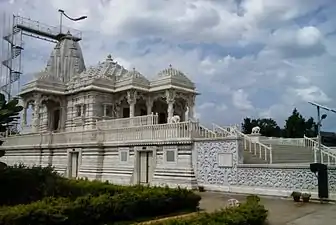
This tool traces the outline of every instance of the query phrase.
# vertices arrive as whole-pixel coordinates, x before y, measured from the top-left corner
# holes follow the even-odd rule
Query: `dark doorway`
[[[53,129],[51,130],[58,130],[59,126],[60,114],[60,110],[58,109],[56,110],[54,110],[53,115]]]
[[[158,123],[161,124],[167,123],[167,118],[166,113],[161,113],[163,112],[159,113],[158,114]]]
[[[129,108],[123,108],[123,118],[129,118],[130,110]]]
[[[140,116],[143,116],[147,115],[147,110],[145,109],[140,109]]]

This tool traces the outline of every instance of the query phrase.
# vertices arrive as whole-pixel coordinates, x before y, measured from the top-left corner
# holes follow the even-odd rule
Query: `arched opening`
[[[167,123],[167,119],[168,115],[167,114],[167,110],[168,106],[166,102],[163,98],[159,98],[154,101],[152,110],[154,114],[158,113],[158,123],[160,124]]]
[[[127,98],[125,98],[121,100],[120,105],[120,110],[121,110],[120,114],[121,118],[129,118],[130,114],[130,107],[126,99]]]
[[[43,111],[42,115],[40,119],[43,124],[46,125],[46,129],[49,131],[57,131],[60,129],[61,125],[61,114],[60,103],[56,101],[49,99],[47,100],[42,101]]]
[[[141,98],[138,99],[135,106],[135,116],[143,116],[147,115],[147,110],[146,103],[145,99],[141,97]]]
[[[174,115],[178,115],[180,117],[180,121],[185,121],[185,117],[187,102],[185,99],[181,98],[177,98],[175,99],[174,108]]]

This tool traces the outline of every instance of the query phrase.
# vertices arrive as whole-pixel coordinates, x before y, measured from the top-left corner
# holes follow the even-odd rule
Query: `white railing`
[[[336,151],[332,148],[326,146],[322,144],[321,145],[321,151],[319,156],[318,155],[319,145],[317,139],[318,138],[311,138],[304,136],[305,147],[310,147],[314,152],[314,162],[318,162],[318,157],[321,157],[320,158],[322,163],[326,163],[328,165],[335,165],[336,163]]]
[[[57,144],[70,144],[93,143],[103,143],[131,141],[155,141],[176,140],[188,138],[195,136],[200,137],[194,132],[199,132],[199,127],[198,122],[187,122],[164,124],[159,124],[139,126],[119,128],[109,129],[98,129],[81,131],[77,131],[54,133],[26,134],[7,137],[4,146],[11,146]]]
[[[228,126],[222,127],[216,124],[212,124],[213,128],[213,130],[216,134],[217,133],[224,135],[225,137],[230,136],[236,135],[235,134],[236,129],[234,127]]]
[[[105,120],[97,121],[96,125],[98,129],[107,129],[122,128],[129,127],[142,126],[158,124],[158,114],[150,114],[152,115],[139,116],[128,118],[121,118],[117,119]]]
[[[285,138],[271,137],[267,137],[265,138],[261,138],[260,141],[265,144],[274,145],[283,145],[300,146],[305,146],[305,139],[303,138]]]
[[[195,123],[195,125],[197,126],[193,127],[194,134],[195,134],[200,138],[215,138],[220,136],[220,134],[218,134],[213,131],[209,129],[204,126],[200,125],[199,123]]]
[[[274,163],[273,162],[272,146],[268,146],[254,139],[243,133],[237,129],[235,131],[237,134],[243,138],[243,142],[244,150],[248,150],[248,151],[261,159],[262,159],[266,161],[270,164]]]
[[[8,137],[3,146],[38,146],[50,144],[66,144],[99,143],[101,144],[106,143],[118,143],[128,141],[134,141],[138,142],[145,141],[161,141],[178,140],[196,138],[219,138],[226,137],[224,134],[215,132],[199,124],[199,122],[187,121],[187,122],[160,124],[147,125],[107,129],[103,129],[99,128],[91,130],[66,132],[31,134],[25,134]]]

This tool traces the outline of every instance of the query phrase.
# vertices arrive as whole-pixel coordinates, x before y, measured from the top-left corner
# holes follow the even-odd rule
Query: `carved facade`
[[[111,55],[108,55],[105,61],[86,69],[81,49],[78,43],[68,34],[63,40],[56,45],[51,55],[45,70],[37,73],[34,80],[23,86],[20,96],[24,104],[24,111],[22,119],[22,128],[25,133],[30,132],[36,133],[43,132],[50,132],[75,131],[93,129],[97,120],[108,120],[120,118],[128,118],[158,113],[158,123],[169,123],[173,115],[178,115],[182,122],[193,117],[196,93],[194,83],[189,80],[182,72],[175,69],[170,65],[167,69],[162,70],[153,80],[149,80],[139,72],[134,69],[129,71],[112,59]],[[28,126],[27,119],[27,110],[30,105],[33,110],[32,121]]]

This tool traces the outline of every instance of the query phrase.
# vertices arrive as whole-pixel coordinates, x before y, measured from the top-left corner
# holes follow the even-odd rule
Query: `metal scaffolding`
[[[18,92],[20,88],[20,79],[23,72],[22,69],[22,54],[23,48],[23,36],[27,36],[50,42],[57,43],[65,36],[67,32],[71,32],[74,41],[79,41],[83,38],[81,32],[77,30],[62,27],[49,26],[38,21],[16,15],[7,16],[4,12],[3,18],[2,31],[3,39],[1,47],[1,51],[2,59],[0,71],[0,91],[5,93],[9,101],[13,96],[13,87],[17,86]],[[65,33],[61,32],[63,31],[68,31]]]

